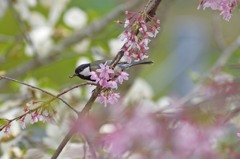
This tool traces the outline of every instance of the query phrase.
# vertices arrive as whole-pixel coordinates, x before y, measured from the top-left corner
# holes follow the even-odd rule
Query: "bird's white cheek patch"
[[[81,73],[83,76],[89,76],[90,75],[90,71],[89,67],[88,67],[84,69]]]

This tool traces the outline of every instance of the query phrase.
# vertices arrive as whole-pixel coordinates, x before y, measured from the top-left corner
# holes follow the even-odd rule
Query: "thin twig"
[[[31,88],[42,92],[43,93],[51,96],[54,97],[53,100],[57,98],[63,102],[65,104],[76,113],[78,113],[78,111],[74,109],[71,105],[67,103],[64,99],[60,98],[61,97],[57,95],[56,97],[54,94],[53,94],[45,90],[35,86],[28,84],[12,78],[4,76],[0,76],[0,79],[3,79],[11,81],[18,83],[22,85],[24,85]]]
[[[76,88],[77,88],[88,85],[92,85],[96,86],[97,85],[93,82],[87,82],[79,84],[67,89],[64,91],[55,96],[54,95],[54,99],[53,97],[49,102],[51,102],[56,99],[70,91]],[[78,111],[75,112],[80,113]]]

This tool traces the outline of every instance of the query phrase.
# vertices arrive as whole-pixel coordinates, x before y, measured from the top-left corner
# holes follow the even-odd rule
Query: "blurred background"
[[[122,42],[117,38],[123,30],[123,26],[115,23],[118,19],[124,21],[124,10],[139,11],[144,7],[144,2],[140,1],[114,0],[21,0],[10,1],[0,0],[0,75],[5,75],[36,86],[55,94],[85,81],[78,78],[69,79],[69,76],[73,74],[76,67],[81,64],[101,59],[112,59],[122,46]],[[197,9],[200,1],[188,0],[163,0],[158,9],[156,17],[160,18],[161,24],[160,34],[150,42],[149,60],[155,61],[153,65],[135,67],[129,70],[130,79],[120,86],[120,90],[124,103],[131,105],[142,102],[150,107],[154,102],[160,107],[169,104],[169,97],[182,98],[192,91],[195,85],[204,74],[211,68],[227,46],[231,44],[239,36],[240,17],[238,9],[234,10],[230,22],[223,20],[218,11]],[[32,100],[42,101],[50,97],[17,83],[1,79],[0,84],[0,118],[12,118],[22,113],[23,108],[26,103]],[[56,100],[52,105],[57,105],[57,116],[58,126],[39,123],[27,128],[31,135],[24,144],[34,142],[45,142],[53,150],[59,143],[59,138],[63,138],[66,133],[69,122],[63,119],[73,118],[73,113],[64,105]],[[89,98],[94,87],[82,87],[64,95],[63,98],[80,111]],[[240,53],[238,49],[229,60],[226,66],[234,64],[240,64]],[[94,107],[93,112],[104,118],[108,110],[102,107]],[[236,77],[239,77],[239,70],[226,67],[224,71]],[[0,157],[12,145],[2,144],[0,148]],[[20,130],[19,123],[12,132],[19,134]],[[27,131],[19,138],[26,137]],[[14,140],[13,145],[20,142]],[[102,123],[108,120],[107,116]]]

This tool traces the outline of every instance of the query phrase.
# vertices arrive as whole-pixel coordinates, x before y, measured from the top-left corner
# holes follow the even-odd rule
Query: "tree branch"
[[[101,92],[102,88],[99,84],[94,91],[92,95],[83,109],[79,114],[77,121],[78,120],[82,117],[80,116],[82,116],[86,115],[90,110],[91,109],[93,104],[98,96],[99,93]],[[69,132],[65,137],[55,152],[51,159],[56,159],[59,155],[64,147],[75,133],[74,128],[71,128]],[[150,0],[148,1],[152,4],[147,4],[147,8],[148,8],[146,12],[148,15],[148,17],[152,17],[155,16],[156,9],[157,9],[161,1],[162,0]],[[110,65],[111,68],[114,68],[124,55],[124,51],[121,49],[112,61]],[[149,20],[149,18],[147,18],[146,21],[147,23]],[[136,34],[138,34],[137,32]]]

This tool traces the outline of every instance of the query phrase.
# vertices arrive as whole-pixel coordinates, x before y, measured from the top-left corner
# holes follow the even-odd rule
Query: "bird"
[[[69,78],[73,78],[73,77],[77,76],[82,79],[85,80],[94,81],[96,80],[91,79],[90,71],[97,71],[95,70],[100,69],[100,64],[110,65],[112,61],[113,60],[98,60],[91,63],[87,63],[79,65],[75,70],[75,73],[71,76],[69,76]],[[148,64],[152,64],[154,62],[152,61],[138,61],[136,62],[129,63],[125,62],[119,62],[114,69],[114,71],[119,72],[124,71],[133,66]]]

